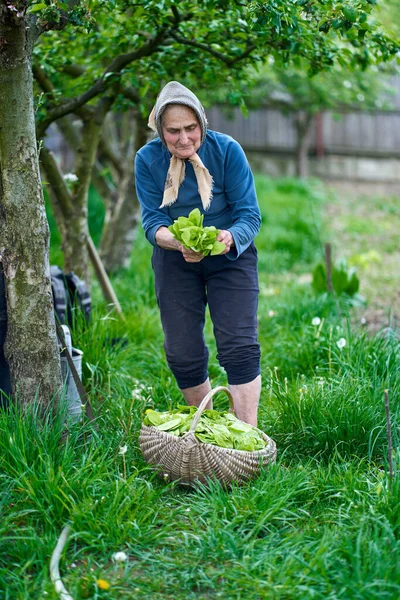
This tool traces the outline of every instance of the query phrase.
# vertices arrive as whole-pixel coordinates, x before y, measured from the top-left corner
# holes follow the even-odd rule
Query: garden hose
[[[60,576],[59,565],[60,558],[68,537],[70,530],[70,526],[68,525],[63,529],[59,538],[56,546],[52,554],[50,562],[50,576],[51,580],[54,585],[56,591],[60,596],[60,600],[74,600],[72,596],[68,592],[63,584]]]

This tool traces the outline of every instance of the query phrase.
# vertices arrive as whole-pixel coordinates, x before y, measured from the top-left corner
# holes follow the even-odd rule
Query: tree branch
[[[63,218],[63,219],[67,220],[72,211],[72,197],[65,181],[62,173],[56,161],[54,154],[48,150],[45,146],[42,146],[40,154],[40,161],[42,164],[47,178],[51,188],[54,192],[54,200],[57,205],[57,207]]]
[[[42,137],[45,131],[51,123],[67,114],[75,111],[95,97],[106,90],[113,75],[120,77],[122,69],[131,63],[141,58],[152,54],[162,43],[166,34],[166,28],[163,28],[156,36],[152,38],[137,50],[120,55],[114,59],[105,71],[101,78],[98,79],[91,88],[82,94],[64,103],[49,110],[47,118],[40,123],[39,127],[40,137]]]
[[[62,71],[74,78],[78,78],[84,74],[86,70],[86,69],[83,65],[75,64],[70,64],[62,67]]]
[[[35,79],[44,92],[50,96],[53,101],[54,99],[54,88],[53,84],[50,79],[45,72],[37,63],[33,63],[32,68],[32,72]]]
[[[230,57],[214,49],[210,46],[204,43],[191,40],[189,40],[174,33],[171,33],[171,37],[176,41],[184,45],[186,45],[201,49],[217,58],[226,65],[230,67],[247,57],[252,51],[256,49],[256,46],[253,44],[249,44],[245,51],[240,55],[236,57]]]
[[[121,93],[125,98],[130,100],[135,104],[140,104],[141,100],[138,90],[133,87],[134,86],[128,86],[130,87],[125,87],[121,88]]]

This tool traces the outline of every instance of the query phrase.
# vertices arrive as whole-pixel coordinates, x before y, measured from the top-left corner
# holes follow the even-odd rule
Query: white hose
[[[60,600],[74,600],[72,596],[68,592],[64,586],[61,579],[60,575],[59,566],[60,557],[66,543],[70,530],[70,526],[66,525],[62,531],[52,555],[50,563],[50,576],[51,580],[55,587],[56,592],[60,595]]]

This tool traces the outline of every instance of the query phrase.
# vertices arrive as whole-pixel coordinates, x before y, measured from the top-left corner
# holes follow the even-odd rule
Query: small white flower
[[[321,319],[318,317],[314,317],[312,320],[312,325],[315,326],[319,326],[321,322]]]
[[[73,173],[68,173],[64,175],[64,180],[68,182],[74,182],[78,181],[78,177]]]
[[[363,325],[367,324],[367,319],[364,317],[362,317],[361,320],[361,324]]]
[[[189,506],[187,509],[186,507],[186,512],[189,512],[191,510]]]
[[[126,445],[122,446],[121,446],[119,450],[119,454],[122,455],[126,454],[127,450],[128,450],[128,446]]]
[[[344,80],[343,82],[343,86],[348,89],[351,89],[352,87],[352,83],[348,80]]]
[[[336,343],[339,349],[341,349],[346,346],[346,339],[342,337]]]
[[[112,559],[116,562],[124,562],[128,559],[128,555],[123,551],[118,551],[120,552],[117,552],[112,555]]]
[[[275,312],[277,311],[271,310],[268,313],[269,317],[271,317],[271,318],[275,316],[276,316],[277,313]]]
[[[358,101],[363,102],[365,100],[365,96],[361,93],[358,93],[357,96]]]

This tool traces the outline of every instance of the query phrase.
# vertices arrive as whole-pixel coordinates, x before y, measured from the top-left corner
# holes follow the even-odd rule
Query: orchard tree
[[[39,399],[44,403],[57,396],[61,385],[61,374],[54,320],[49,268],[49,230],[46,218],[39,171],[32,87],[31,57],[35,42],[43,32],[52,28],[61,29],[72,19],[82,18],[82,9],[73,2],[63,5],[61,11],[55,9],[51,12],[45,7],[48,14],[45,22],[35,16],[34,7],[26,0],[9,1],[1,0],[0,8],[0,252],[4,268],[8,323],[5,352],[10,367],[13,391],[22,403],[31,402],[39,393]]]
[[[63,184],[61,174],[50,167],[51,153],[45,170],[54,174],[53,189],[57,191],[57,180],[69,211],[65,234],[74,253],[80,258],[87,236],[86,209],[87,191],[106,115],[129,91],[133,107],[142,113],[141,106],[132,101],[133,97],[147,98],[141,87],[143,79],[147,80],[148,94],[162,83],[163,73],[189,73],[192,80],[215,86],[228,80],[240,81],[247,65],[262,62],[270,55],[285,64],[303,57],[313,73],[330,67],[338,60],[344,63],[366,65],[374,61],[388,60],[397,50],[397,46],[381,33],[370,20],[371,0],[316,2],[309,0],[277,0],[273,3],[249,2],[239,3],[232,0],[160,0],[143,2],[91,0],[92,17],[81,0],[60,1],[56,0],[0,0],[0,97],[1,117],[0,142],[0,251],[3,257],[8,311],[6,354],[10,364],[14,392],[18,390],[22,402],[32,401],[38,389],[41,401],[45,404],[58,391],[60,384],[58,351],[54,329],[48,261],[49,236],[39,175],[32,86],[31,61],[35,43],[42,35],[36,57],[38,75],[48,87],[36,111],[40,121],[37,125],[38,138],[42,138],[50,124],[73,114],[81,119],[76,173],[78,180],[69,191]],[[69,218],[78,231],[67,232]],[[87,259],[83,252],[80,268],[86,268]],[[217,68],[207,69],[210,60],[216,61]],[[90,33],[83,32],[82,26],[91,26]],[[77,203],[80,207],[77,215],[73,214]],[[171,69],[166,68],[166,61],[170,61]]]
[[[308,177],[308,158],[310,143],[310,136],[315,117],[325,111],[342,112],[348,110],[368,110],[390,108],[390,78],[395,71],[395,65],[383,68],[373,65],[366,69],[343,67],[338,62],[329,70],[310,76],[306,67],[300,68],[291,67],[285,68],[271,64],[261,70],[253,81],[253,87],[245,92],[248,97],[247,107],[252,108],[263,106],[277,107],[286,115],[293,115],[296,132],[296,175],[300,177]]]

